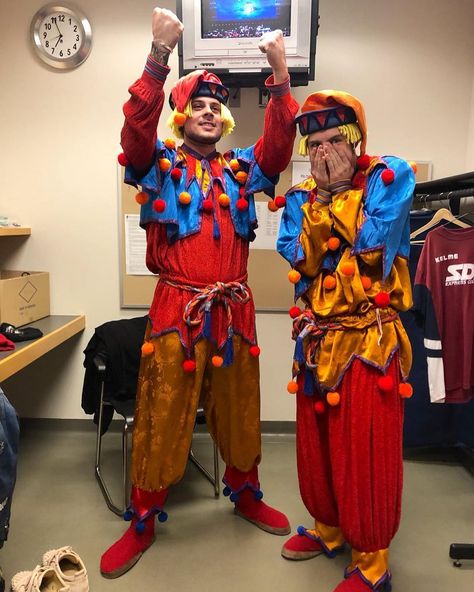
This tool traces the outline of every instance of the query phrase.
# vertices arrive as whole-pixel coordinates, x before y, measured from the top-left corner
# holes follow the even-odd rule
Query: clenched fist
[[[153,12],[152,19],[152,25],[153,43],[158,46],[161,44],[171,50],[176,46],[184,28],[183,25],[176,15],[171,11],[167,9],[163,9],[156,7]]]
[[[288,73],[285,52],[285,45],[282,31],[278,29],[264,34],[263,34],[259,41],[258,46],[261,52],[266,54],[267,60],[273,71],[275,83],[284,82],[288,77]]]

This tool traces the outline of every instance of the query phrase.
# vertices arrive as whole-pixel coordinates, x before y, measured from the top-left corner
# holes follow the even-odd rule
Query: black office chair
[[[128,462],[129,436],[133,428],[135,405],[135,393],[142,343],[148,317],[139,318],[110,321],[96,328],[94,335],[84,352],[86,372],[82,397],[82,406],[86,413],[94,413],[94,420],[97,425],[96,436],[95,475],[108,507],[114,513],[121,516],[129,504],[129,471]],[[122,505],[114,503],[102,474],[102,440],[115,412],[122,417]],[[213,441],[213,475],[197,459],[191,447],[189,454],[189,459],[213,486],[216,498],[220,494],[218,449]],[[196,425],[205,423],[204,409],[199,408],[196,417]],[[120,362],[111,363],[112,356]]]

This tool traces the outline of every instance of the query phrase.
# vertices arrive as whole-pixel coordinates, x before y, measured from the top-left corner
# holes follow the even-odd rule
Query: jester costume
[[[288,191],[277,247],[293,268],[296,294],[305,303],[305,311],[295,307],[289,311],[294,320],[293,337],[296,342],[293,369],[294,382],[289,384],[289,391],[297,394],[297,460],[300,491],[304,504],[315,520],[314,528],[302,528],[283,546],[282,555],[289,559],[307,559],[323,553],[331,557],[347,543],[352,547],[352,561],[345,573],[346,580],[337,587],[337,592],[389,590],[391,576],[388,566],[388,547],[399,526],[402,491],[402,443],[403,397],[411,395],[411,387],[405,382],[411,366],[411,347],[397,313],[411,307],[411,291],[407,260],[409,249],[408,219],[414,184],[414,174],[408,163],[393,156],[378,157],[365,154],[366,131],[362,105],[352,96],[334,91],[323,91],[308,97],[297,120],[303,135],[356,122],[361,130],[361,153],[353,176],[342,190],[319,191],[312,176]]]
[[[131,504],[126,517],[132,520],[131,528],[102,556],[101,571],[105,577],[118,577],[133,565],[154,539],[154,518],[167,519],[163,508],[169,487],[180,480],[186,467],[198,403],[204,407],[208,429],[226,465],[224,494],[229,495],[237,514],[273,534],[286,534],[290,531],[287,517],[263,503],[257,469],[261,456],[259,367],[254,308],[251,290],[247,283],[247,263],[249,247],[257,224],[253,193],[261,191],[271,191],[290,160],[295,132],[294,119],[298,106],[289,92],[289,81],[276,85],[270,77],[266,82],[272,96],[266,111],[263,136],[251,147],[221,154],[215,151],[204,157],[185,144],[177,147],[172,139],[158,140],[156,130],[164,100],[163,86],[169,69],[149,57],[142,77],[130,88],[131,98],[124,106],[125,120],[122,136],[126,168],[125,181],[141,189],[136,199],[142,204],[140,222],[147,235],[147,267],[159,277],[150,311],[139,376],[133,438]],[[176,118],[189,111],[191,97],[214,97],[224,106],[229,92],[214,74],[199,70],[181,78],[172,89],[171,102]]]

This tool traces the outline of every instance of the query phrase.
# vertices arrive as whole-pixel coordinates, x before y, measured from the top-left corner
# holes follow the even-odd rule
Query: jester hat
[[[171,107],[179,112],[184,112],[186,106],[192,97],[202,96],[214,98],[226,106],[229,96],[229,90],[224,86],[219,78],[214,73],[203,70],[196,70],[180,78],[172,88],[169,100]]]
[[[362,104],[359,99],[344,91],[330,90],[323,90],[309,95],[302,106],[300,115],[296,117],[295,122],[299,125],[299,130],[302,136],[306,136],[316,132],[353,123],[357,123],[361,133],[360,155],[365,153],[367,137],[367,129],[364,109]]]

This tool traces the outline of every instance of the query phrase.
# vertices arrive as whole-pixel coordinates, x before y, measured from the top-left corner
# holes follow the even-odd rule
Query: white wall
[[[79,69],[67,73],[49,70],[36,59],[28,44],[29,21],[43,2],[36,0],[1,0],[0,79],[0,173],[2,180],[0,212],[34,228],[29,240],[6,239],[0,243],[0,265],[5,268],[49,270],[51,275],[51,310],[53,314],[86,313],[87,329],[81,338],[72,340],[2,385],[23,417],[83,418],[80,402],[83,375],[82,352],[96,326],[110,319],[140,314],[144,311],[121,311],[119,303],[116,160],[122,118],[121,106],[127,97],[127,88],[141,73],[150,42],[150,16],[154,3],[143,0],[102,1],[76,0],[92,23],[94,38],[92,54]],[[474,38],[471,31],[474,14],[473,0],[457,0],[439,5],[429,0],[401,0],[391,3],[368,0],[321,0],[317,61],[317,80],[307,88],[294,89],[300,103],[310,91],[330,87],[349,90],[365,102],[369,125],[369,153],[395,153],[410,159],[433,161],[435,178],[472,171],[474,119],[473,74]],[[290,321],[286,315],[266,314],[257,317],[262,353],[262,416],[264,420],[294,419],[294,401],[285,393],[291,365]],[[255,130],[261,123],[264,112],[257,107],[257,91],[245,88],[240,99],[244,107],[232,110],[237,120],[237,131],[226,145],[247,145],[255,140]],[[170,84],[177,78],[176,55],[172,55]],[[175,5],[168,0],[160,5],[171,8]]]

